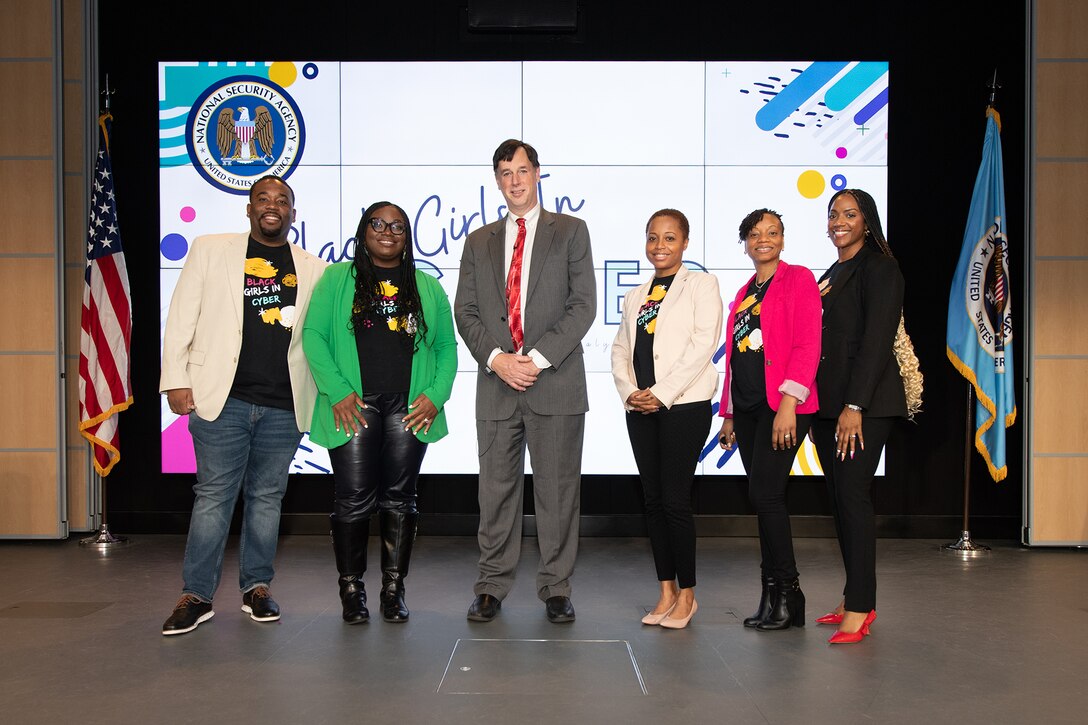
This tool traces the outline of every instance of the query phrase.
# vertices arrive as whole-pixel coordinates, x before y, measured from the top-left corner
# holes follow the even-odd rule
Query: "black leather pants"
[[[416,493],[418,477],[427,446],[411,432],[406,432],[402,420],[408,413],[408,393],[376,393],[362,396],[366,407],[361,413],[368,426],[346,443],[329,451],[334,477],[334,500],[333,517],[343,523],[368,518],[377,510],[416,514]]]

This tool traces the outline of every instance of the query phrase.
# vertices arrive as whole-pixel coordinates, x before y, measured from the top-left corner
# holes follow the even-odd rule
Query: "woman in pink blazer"
[[[727,450],[737,443],[749,483],[749,497],[757,512],[761,550],[762,593],[758,609],[743,625],[765,631],[786,629],[804,624],[804,596],[800,588],[785,497],[787,482],[797,449],[808,430],[818,406],[815,382],[821,347],[821,300],[813,274],[805,266],[789,265],[780,259],[784,244],[784,227],[780,214],[770,209],[757,209],[744,218],[739,229],[740,239],[757,272],[738,292],[727,319],[725,376],[719,415],[724,419],[718,441]]]
[[[716,276],[686,268],[682,256],[688,245],[689,223],[684,214],[671,208],[654,212],[647,225],[645,253],[655,272],[651,278],[625,295],[621,323],[611,350],[612,371],[617,389],[626,411],[626,423],[644,493],[647,524],[660,590],[658,604],[641,620],[645,624],[677,629],[685,627],[698,609],[694,596],[696,538],[691,500],[694,470],[712,424],[712,399],[717,391],[718,375],[711,359],[719,343],[722,320],[722,303]]]

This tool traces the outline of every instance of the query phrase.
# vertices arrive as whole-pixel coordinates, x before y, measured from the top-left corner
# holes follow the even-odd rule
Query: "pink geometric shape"
[[[182,221],[188,223],[193,221],[196,217],[196,213],[195,209],[189,206],[184,206],[180,211],[179,215]]]
[[[188,416],[181,416],[162,432],[162,473],[196,473],[196,465],[192,439],[188,429]]]
[[[844,147],[838,147],[835,152],[837,158],[842,159],[846,158],[848,153],[847,149]]]

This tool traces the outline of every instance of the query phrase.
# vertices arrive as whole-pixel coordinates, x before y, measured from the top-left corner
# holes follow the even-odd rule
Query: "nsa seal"
[[[305,140],[304,122],[297,105],[285,90],[269,80],[254,76],[236,76],[220,80],[204,91],[191,108],[186,123],[186,145],[191,162],[201,175],[215,187],[234,194],[247,195],[253,182],[270,173],[286,180],[293,172],[302,156]]]

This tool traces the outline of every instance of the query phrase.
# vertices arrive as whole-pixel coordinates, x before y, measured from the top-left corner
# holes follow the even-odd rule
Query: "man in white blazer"
[[[317,392],[303,352],[301,330],[312,291],[326,263],[286,240],[295,219],[294,191],[279,177],[265,176],[253,184],[246,210],[250,233],[213,235],[195,238],[173,294],[164,335],[160,387],[174,413],[187,416],[197,462],[194,504],[183,564],[184,593],[161,630],[164,635],[185,634],[213,616],[212,599],[217,588],[233,509],[240,491],[245,499],[239,558],[242,609],[258,622],[275,621],[281,614],[270,594],[282,499],[287,486],[289,466],[312,414]]]

